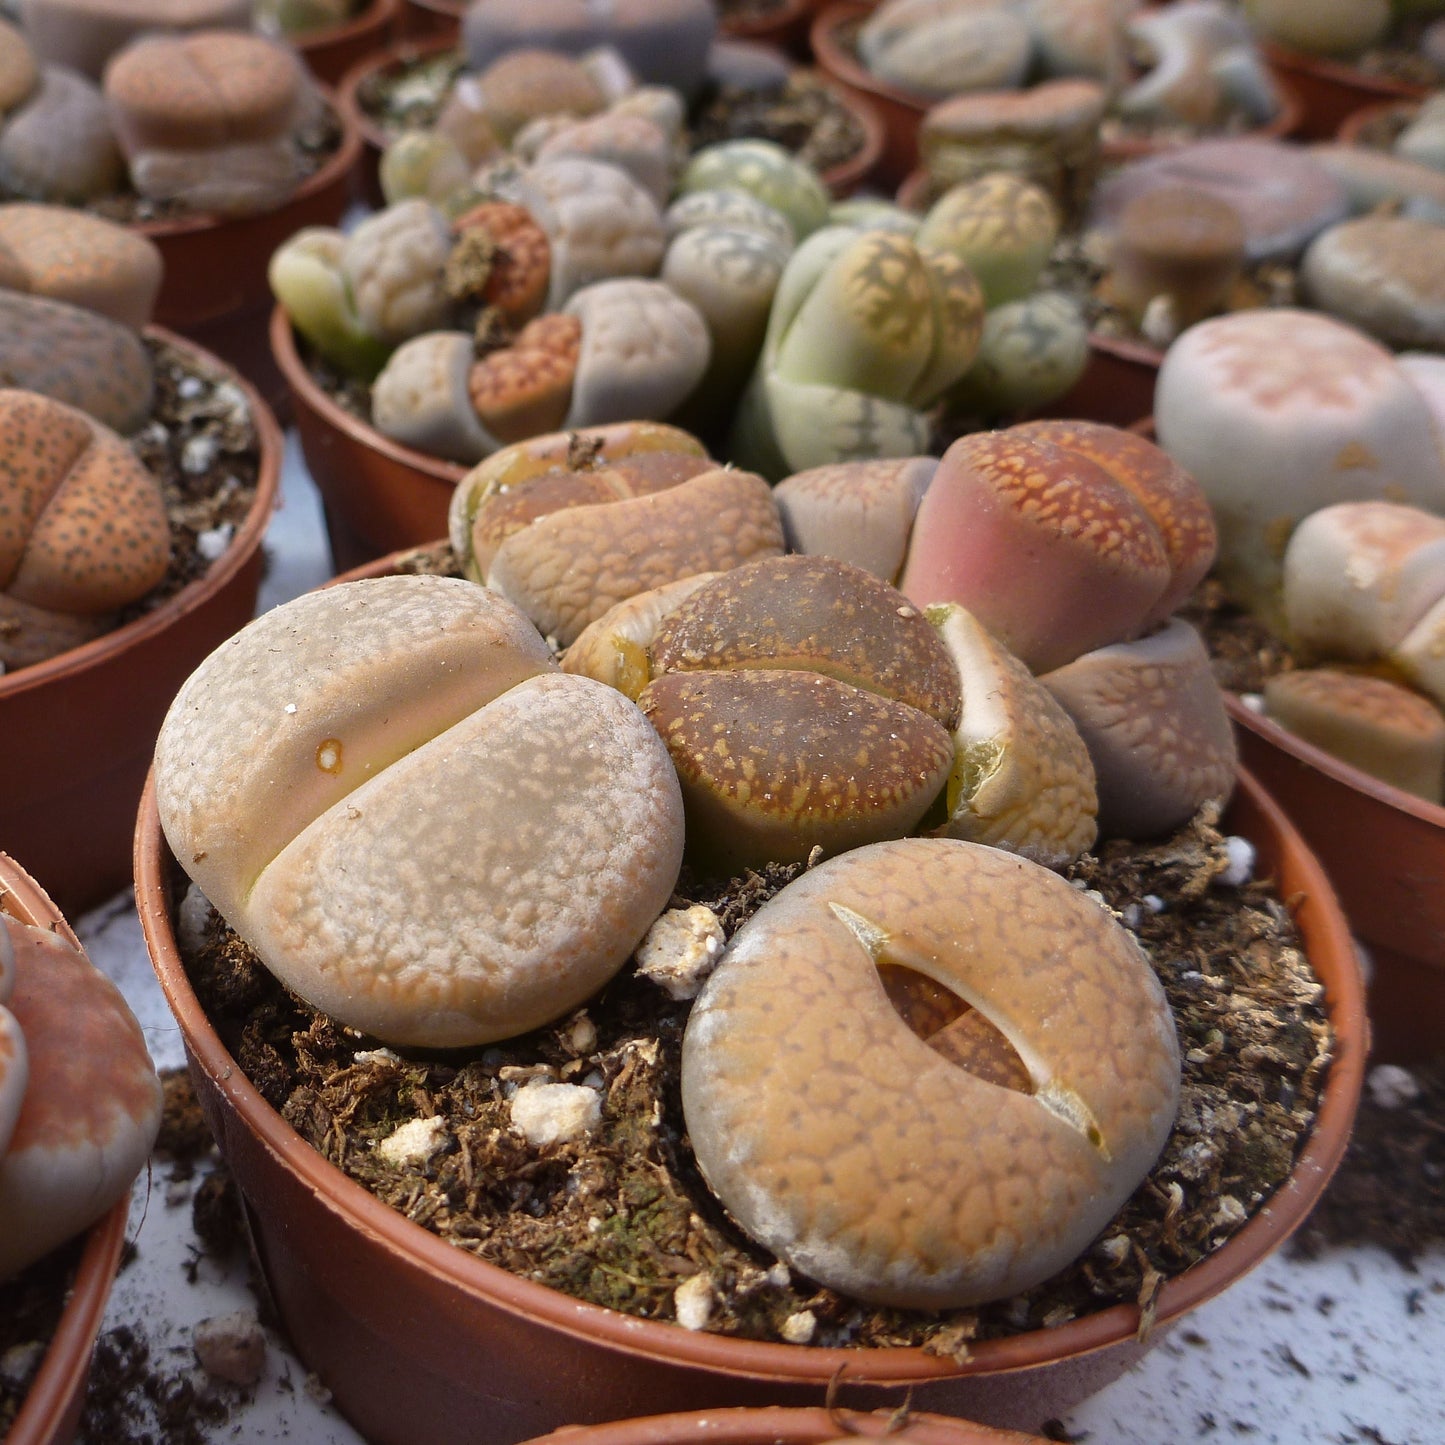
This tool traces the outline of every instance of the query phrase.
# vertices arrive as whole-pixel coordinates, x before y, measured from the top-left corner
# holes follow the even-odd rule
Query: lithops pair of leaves
[[[23,1269],[103,1216],[127,1191],[148,1156],[161,1120],[162,1092],[139,1025],[116,987],[65,936],[0,913],[0,1281]]]
[[[676,777],[661,742],[636,706],[612,688],[559,673],[533,624],[495,592],[461,579],[405,576],[354,582],[312,593],[263,615],[213,653],[181,688],[160,731],[154,772],[161,823],[177,857],[211,902],[287,986],[346,1025],[398,1044],[452,1048],[517,1035],[566,1013],[596,991],[623,965],[671,894],[683,850],[683,815]]]
[[[95,637],[114,625],[117,610],[145,595],[163,579],[169,562],[170,531],[158,483],[122,438],[87,415],[36,393],[0,389],[0,622],[0,662],[7,670],[36,663]]]
[[[0,118],[0,184],[12,196],[59,204],[85,204],[123,189],[127,167],[112,130],[104,99],[97,84],[88,77],[58,65],[44,65],[37,82],[9,114]]]
[[[760,477],[713,463],[698,440],[674,427],[624,422],[588,432],[554,434],[509,447],[484,461],[457,486],[450,508],[449,535],[467,575],[502,593],[526,613],[541,632],[564,647],[611,607],[635,595],[698,573],[731,568],[756,557],[777,556],[783,547],[781,527],[768,485]]]

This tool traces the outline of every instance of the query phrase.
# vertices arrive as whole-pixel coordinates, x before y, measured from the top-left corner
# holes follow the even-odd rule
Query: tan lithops
[[[458,239],[447,264],[448,291],[456,299],[475,299],[496,308],[513,327],[527,323],[542,310],[548,290],[550,274],[550,244],[542,228],[524,207],[494,200],[470,209],[453,223]]]
[[[137,330],[150,323],[162,276],[162,260],[156,243],[132,229],[70,207],[15,203],[0,206],[0,249],[15,260],[24,282],[15,288],[89,309]]]
[[[938,831],[940,835],[1007,849],[1051,869],[1068,865],[1095,841],[1098,801],[1093,768],[1088,751],[1073,722],[1045,687],[967,611],[952,604],[928,610],[929,619],[948,651],[962,682],[963,708],[953,732],[954,757],[946,788],[947,822]]]
[[[25,1094],[7,1146],[0,1153],[0,1279],[29,1264],[94,1222],[124,1195],[147,1158],[160,1123],[162,1091],[138,1024],[118,990],[80,951],[54,933],[8,920],[0,922],[14,951],[15,973],[7,1010],[24,1036],[29,1068]]]
[[[1100,834],[1107,837],[1152,838],[1181,826],[1207,801],[1226,801],[1234,787],[1236,760],[1232,728],[1202,640],[1191,625],[1177,619],[1144,639],[1100,648],[1040,678],[1073,720],[1089,750],[1097,780]]]
[[[485,427],[500,443],[509,444],[534,435],[553,431],[563,423],[570,405],[582,330],[581,323],[569,316],[553,315],[529,323],[511,346],[487,355],[472,367],[468,377],[468,391],[472,406]]]
[[[465,464],[473,463],[495,451],[501,443],[483,424],[471,400],[471,377],[475,362],[474,337],[461,331],[427,331],[402,343],[392,354],[373,383],[371,401],[372,421],[380,433],[419,451]]]
[[[562,113],[584,118],[605,108],[606,96],[581,61],[560,53],[538,49],[518,49],[492,62],[477,78],[482,113],[492,131],[505,144],[533,118]]]
[[[788,886],[739,930],[691,1011],[683,1047],[681,1089],[687,1127],[703,1176],[744,1230],[799,1272],[847,1295],[887,1305],[932,1310],[1011,1296],[1055,1274],[1086,1248],[1154,1163],[1174,1121],[1179,1088],[1179,1053],[1167,1000],[1136,943],[1107,913],[1055,875],[1017,856],[953,840],[909,839],[874,845],[819,865]]]
[[[1293,670],[1269,679],[1264,688],[1265,714],[1294,734],[1377,779],[1438,804],[1445,786],[1445,717],[1439,707],[1408,688],[1384,678],[1331,668]]]
[[[783,480],[773,491],[790,549],[799,552],[833,557],[859,566],[885,581],[893,582],[901,571],[916,510],[936,470],[938,460],[929,456],[834,463],[797,473]]]
[[[1445,708],[1445,598],[1430,608],[1390,652],[1388,658],[1412,683]]]
[[[25,36],[8,21],[0,17],[0,119],[26,100],[39,84],[40,73],[36,58]]]
[[[437,1047],[465,1046],[524,1032],[574,1008],[621,967],[671,895],[682,851],[682,801],[665,751],[635,704],[589,679],[557,674],[543,642],[523,616],[494,593],[457,579],[395,576],[324,589],[266,614],[216,651],[183,686],[162,727],[154,769],[162,825],[177,857],[218,909],[287,985],[344,1023],[392,1042]]]
[[[681,782],[686,812],[688,855],[701,867],[722,875],[773,861],[805,861],[818,846],[828,855],[911,831],[935,801],[947,777],[953,754],[948,730],[921,710],[812,671],[736,669],[662,675],[645,688],[637,701],[666,745]]]
[[[507,538],[495,553],[485,581],[521,608],[541,631],[564,647],[615,604],[632,595],[700,571],[725,570],[758,557],[779,555],[784,550],[781,527],[768,484],[753,473],[717,468],[650,495],[553,512]]]

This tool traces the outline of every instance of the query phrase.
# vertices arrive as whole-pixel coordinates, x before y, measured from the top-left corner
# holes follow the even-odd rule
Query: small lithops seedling
[[[170,553],[170,529],[157,481],[120,437],[82,413],[38,394],[0,389],[0,620],[0,662],[9,669],[38,662],[110,628],[116,611],[153,589],[165,575]]]
[[[1152,1165],[1173,1123],[1179,1088],[1179,1052],[1166,999],[1138,945],[1104,910],[1044,868],[997,850],[952,840],[908,839],[874,845],[821,864],[783,890],[738,931],[691,1012],[682,1050],[682,1099],[689,1135],[707,1182],[744,1229],[798,1271],[848,1295],[883,1304],[934,1310],[1004,1297],[1044,1280],[1082,1252]]]
[[[173,850],[210,900],[274,973],[306,999],[348,1025],[389,1041],[431,1047],[461,1046],[519,1034],[567,1012],[604,984],[626,960],[670,896],[683,850],[681,799],[667,753],[633,702],[590,679],[561,675],[531,623],[496,594],[459,579],[394,576],[323,589],[267,613],[213,653],[181,689],[163,724],[154,766],[160,818]]]
[[[117,988],[76,948],[59,935],[0,914],[0,1222],[0,1281],[22,1269],[100,1218],[128,1189],[147,1158],[159,1128],[163,1095],[139,1026]]]

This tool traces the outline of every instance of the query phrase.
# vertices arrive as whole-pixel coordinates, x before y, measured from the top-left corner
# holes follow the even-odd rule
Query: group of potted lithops
[[[133,1180],[159,1127],[160,1092],[138,1028],[65,921],[133,884],[148,949],[185,1039],[197,1095],[242,1193],[258,1266],[296,1350],[368,1440],[515,1442],[589,1425],[599,1445],[899,1434],[934,1445],[1028,1439],[1139,1357],[1157,1327],[1225,1287],[1300,1223],[1344,1152],[1366,1060],[1434,1049],[1445,987],[1445,170],[1445,5],[989,0],[774,5],[788,53],[736,37],[765,28],[707,0],[482,0],[446,7],[22,0],[0,23],[0,1319],[48,1293],[53,1339],[0,1394],[0,1435],[20,1445],[71,1439]],[[292,416],[324,509],[336,581],[253,618],[283,439],[274,408]],[[1375,963],[1368,1016],[1355,934]]]

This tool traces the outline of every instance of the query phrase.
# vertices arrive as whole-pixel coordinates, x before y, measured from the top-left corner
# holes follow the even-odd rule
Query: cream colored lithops
[[[1083,740],[1068,715],[1029,670],[964,609],[951,604],[929,610],[928,616],[956,665],[962,685],[962,710],[954,732],[954,758],[947,785],[947,823],[938,831],[945,836],[1007,849],[1053,869],[1074,861],[1095,840],[1098,803],[1093,766]]]
[[[451,1047],[516,1035],[568,1012],[613,976],[667,902],[682,855],[682,800],[665,751],[634,703],[589,679],[559,675],[542,640],[522,615],[492,592],[459,579],[393,576],[327,588],[267,613],[211,655],[181,689],[162,727],[154,770],[162,825],[178,860],[272,971],[311,1003],[352,1027],[398,1044]]]
[[[888,1305],[935,1310],[1005,1297],[1045,1280],[1082,1252],[1152,1166],[1174,1121],[1180,1056],[1166,999],[1138,945],[1106,912],[1061,879],[1026,859],[962,841],[908,839],[878,844],[821,864],[782,891],[739,930],[691,1012],[682,1050],[682,1099],[687,1126],[702,1173],[739,1225],[792,1268],[848,1295]]]
[[[118,990],[78,949],[56,933],[0,916],[1,952],[11,953],[13,986],[0,985],[0,1280],[28,1265],[99,1218],[126,1192],[148,1155],[160,1123],[161,1089],[139,1026]],[[23,1034],[27,1066],[19,1109],[11,1116],[8,1143],[4,1141],[9,1086],[3,1061],[8,1020],[10,1039]]]

